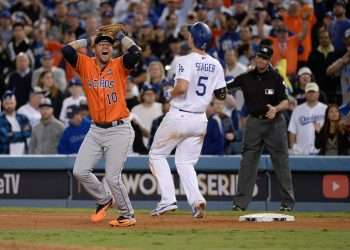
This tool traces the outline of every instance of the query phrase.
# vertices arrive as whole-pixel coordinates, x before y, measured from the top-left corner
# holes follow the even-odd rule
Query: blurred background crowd
[[[350,5],[347,1],[313,0],[261,0],[112,0],[108,1],[94,0],[69,0],[65,1],[49,0],[1,0],[0,5],[0,93],[2,104],[0,116],[0,154],[75,154],[91,124],[81,82],[70,65],[63,60],[60,48],[71,41],[94,35],[99,26],[118,22],[125,24],[128,33],[142,49],[142,60],[128,78],[127,87],[127,103],[136,135],[132,152],[136,154],[147,154],[155,132],[170,106],[163,96],[163,89],[173,84],[174,68],[177,57],[189,53],[186,37],[187,26],[201,20],[212,28],[213,38],[208,53],[220,61],[224,69],[226,78],[234,78],[243,73],[254,68],[255,52],[260,44],[271,46],[274,51],[271,64],[283,76],[291,106],[285,115],[291,154],[349,155],[350,132]],[[242,92],[236,89],[225,101],[214,99],[207,111],[208,127],[201,153],[214,155],[239,154],[247,113]],[[115,43],[115,57],[122,54],[121,45]],[[93,51],[89,48],[79,51],[93,56]]]

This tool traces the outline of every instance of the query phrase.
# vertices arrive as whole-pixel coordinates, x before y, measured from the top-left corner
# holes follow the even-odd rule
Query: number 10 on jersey
[[[117,102],[117,97],[116,92],[111,92],[111,93],[106,95],[107,97],[108,104],[110,105],[116,102]]]
[[[206,89],[207,89],[206,85],[208,78],[209,77],[201,76],[200,76],[198,80],[197,85],[196,94],[199,96],[204,96],[206,93]]]

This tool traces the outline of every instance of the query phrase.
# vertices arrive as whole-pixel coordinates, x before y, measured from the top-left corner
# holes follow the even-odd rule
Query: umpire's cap
[[[259,46],[259,47],[256,53],[256,56],[263,58],[268,60],[271,59],[271,58],[273,54],[273,49],[271,47],[267,46]]]
[[[94,42],[95,45],[103,41],[111,43],[113,46],[114,40],[115,39],[111,36],[107,34],[100,33],[98,34],[97,35]]]

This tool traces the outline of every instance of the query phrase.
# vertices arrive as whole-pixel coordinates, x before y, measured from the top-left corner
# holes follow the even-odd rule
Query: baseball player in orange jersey
[[[109,222],[110,226],[130,226],[136,223],[134,212],[121,176],[123,165],[134,139],[134,132],[129,120],[129,112],[127,108],[125,99],[127,74],[139,61],[141,54],[140,48],[128,37],[121,31],[117,31],[112,34],[100,33],[94,38],[77,40],[70,43],[62,49],[63,56],[75,69],[80,76],[83,84],[83,88],[86,95],[92,120],[92,125],[81,146],[76,159],[73,172],[74,176],[79,180],[84,187],[97,201],[96,212],[91,215],[91,222],[97,222],[102,221],[106,215],[107,209],[111,207],[114,200],[121,214],[116,219]],[[97,161],[104,156],[105,158],[105,179],[111,192],[111,196],[105,189],[103,183],[96,178],[92,171]],[[115,39],[119,40],[126,52],[123,56],[112,59],[113,44]],[[88,46],[92,44],[96,57],[89,57],[75,50]]]

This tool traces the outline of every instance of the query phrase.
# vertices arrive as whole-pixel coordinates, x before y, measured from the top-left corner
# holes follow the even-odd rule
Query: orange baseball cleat
[[[107,214],[107,211],[111,206],[112,208],[113,200],[112,198],[110,201],[102,205],[97,205],[96,212],[95,214],[92,214],[90,218],[92,222],[96,223],[101,221],[105,218]]]
[[[136,220],[133,214],[129,216],[120,216],[116,219],[113,220],[109,222],[110,226],[115,227],[125,227],[132,226],[136,224]]]

